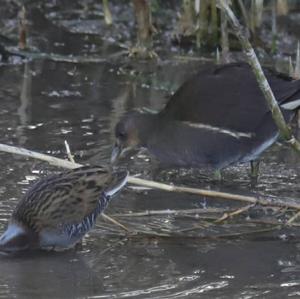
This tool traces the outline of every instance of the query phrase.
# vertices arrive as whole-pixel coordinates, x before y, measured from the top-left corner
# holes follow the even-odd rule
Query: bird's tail
[[[295,99],[297,100],[293,100],[293,101],[282,104],[281,107],[287,110],[293,110],[300,109],[300,99]]]

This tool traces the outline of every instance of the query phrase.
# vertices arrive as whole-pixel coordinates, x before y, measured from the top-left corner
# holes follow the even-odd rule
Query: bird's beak
[[[117,161],[120,156],[122,151],[122,147],[120,143],[118,142],[116,142],[112,150],[111,157],[111,164],[113,164]]]

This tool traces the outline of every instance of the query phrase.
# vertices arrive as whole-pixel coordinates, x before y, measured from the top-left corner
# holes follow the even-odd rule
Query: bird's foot
[[[259,171],[260,161],[250,161],[250,166],[251,168],[250,173],[251,185],[253,185],[253,186],[257,184],[259,175]]]

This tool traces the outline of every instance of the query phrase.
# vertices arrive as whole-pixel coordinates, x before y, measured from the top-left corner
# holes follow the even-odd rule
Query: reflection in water
[[[0,284],[6,284],[9,291],[9,297],[30,298],[40,298],[41,296],[44,298],[74,298],[78,296],[85,296],[88,290],[90,295],[94,293],[91,288],[94,284],[101,291],[101,281],[86,266],[75,252],[67,252],[69,253],[51,254],[41,254],[37,253],[25,256],[11,257],[1,257],[0,261],[2,273],[6,275],[0,278]]]
[[[186,244],[177,240],[173,242],[163,241],[124,241],[120,242],[97,235],[97,230],[86,241],[81,250],[58,253],[35,253],[14,257],[0,257],[1,270],[6,274],[0,277],[1,293],[2,299],[6,296],[24,298],[39,298],[42,291],[43,298],[73,298],[77,297],[108,298],[196,298],[201,294],[205,298],[249,298],[267,295],[271,298],[297,293],[299,286],[299,261],[296,245],[277,241],[263,242],[253,242],[245,241],[212,243],[200,242]]]
[[[177,298],[220,298],[285,298],[289,296],[299,296],[299,246],[298,242],[278,240],[278,235],[284,232],[275,231],[269,238],[224,241],[194,239],[124,238],[101,222],[85,240],[81,249],[62,253],[36,253],[14,257],[0,256],[0,298]],[[143,78],[151,88],[146,88],[140,78],[130,79],[125,75],[117,75],[117,68],[107,63],[99,64],[77,65],[75,72],[72,64],[46,61],[42,62],[32,61],[23,66],[0,66],[0,95],[1,103],[0,131],[2,143],[24,144],[27,148],[64,157],[64,139],[68,140],[78,162],[108,163],[111,149],[111,136],[114,124],[121,114],[135,107],[147,106],[157,109],[165,102],[165,91],[156,88],[148,77]],[[253,191],[283,197],[300,198],[299,182],[300,168],[299,158],[285,146],[275,146],[263,156],[262,174],[259,183]],[[37,161],[30,161],[20,157],[0,153],[0,230],[3,231],[11,212],[28,186],[30,177],[57,170]],[[212,205],[217,203],[193,196],[155,191],[135,191],[128,188],[109,208],[108,213],[162,209],[189,209]],[[249,193],[249,182],[246,166],[237,166],[226,170],[225,182],[212,188],[235,193]],[[170,182],[207,188],[213,186],[205,173],[189,171],[174,171],[164,170],[157,178]],[[170,86],[169,82],[180,82],[198,66],[193,63],[152,68],[156,82]],[[155,228],[175,230],[189,226],[197,220],[188,218],[175,219],[166,216],[141,218],[135,223],[145,230]],[[124,165],[129,167],[133,173],[150,174],[151,167],[145,156],[140,155],[133,160],[125,161]],[[19,91],[15,89],[16,82],[22,82],[21,103]],[[233,227],[227,226],[227,234]],[[217,202],[220,207],[225,203]],[[30,76],[34,73],[34,81]]]
[[[300,267],[297,243],[278,241],[223,241],[185,240],[135,239],[124,240],[108,235],[109,230],[99,226],[85,241],[81,250],[57,254],[50,253],[13,257],[1,256],[0,261],[0,297],[35,298],[68,298],[81,297],[104,298],[198,298],[233,298],[247,298],[269,296],[285,296],[297,293]],[[26,147],[63,157],[63,141],[67,138],[73,149],[78,162],[87,161],[93,163],[108,162],[111,148],[110,138],[113,125],[119,115],[135,106],[140,106],[151,103],[151,95],[137,84],[137,95],[141,99],[138,105],[130,84],[121,84],[128,78],[116,76],[110,65],[78,66],[75,74],[73,65],[47,62],[32,82],[23,83],[22,104],[20,109],[18,94],[11,92],[13,84],[22,72],[22,66],[12,67],[0,76],[1,88],[0,92],[3,102],[2,116],[0,120],[1,142],[8,143],[22,137]],[[256,191],[282,196],[299,197],[299,158],[283,146],[272,149],[264,159],[261,179]],[[27,161],[23,158],[1,154],[1,176],[0,227],[2,232],[12,210],[23,192],[28,188],[28,184],[16,184],[45,166],[36,161]],[[171,194],[154,191],[143,193],[127,190],[109,209],[115,212],[175,208],[180,209],[202,207],[205,201],[192,196],[186,196],[184,201],[181,194]],[[245,166],[229,169],[224,184],[218,188],[233,192],[249,192],[248,178]],[[210,186],[210,182],[200,175],[200,181],[188,171],[178,176],[178,172],[167,172],[161,174],[162,179],[184,184]],[[186,218],[176,221],[159,218],[141,218],[139,225],[145,227],[175,229],[186,226]],[[149,164],[141,155],[130,168],[137,173],[147,171]],[[29,129],[25,126],[22,132],[23,136],[14,135],[20,123],[29,126],[43,122],[43,126],[35,126]],[[25,69],[33,71],[40,66],[32,62]],[[65,89],[71,91],[71,96],[60,96]],[[31,91],[31,96],[26,97],[24,90]],[[18,119],[10,118],[18,112]],[[30,113],[25,109],[31,105]],[[54,66],[56,71],[53,79]],[[76,96],[77,90],[81,96]]]
[[[20,103],[21,101],[19,108],[17,112],[20,118],[20,124],[16,131],[17,136],[19,145],[22,146],[26,143],[26,134],[22,134],[25,127],[31,120],[31,113],[30,109],[31,103],[31,94],[32,78],[32,74],[30,70],[30,65],[27,61],[24,65],[24,69],[23,80],[20,93]]]
[[[32,74],[30,70],[30,65],[27,61],[24,65],[24,70],[22,86],[21,85],[20,100],[21,104],[18,110],[18,114],[20,118],[20,124],[23,126],[27,125],[31,120],[30,106],[31,104],[31,94],[32,78]]]

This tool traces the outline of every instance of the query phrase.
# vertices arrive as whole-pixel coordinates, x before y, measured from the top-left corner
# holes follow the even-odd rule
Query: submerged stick
[[[192,228],[186,230],[182,230],[183,233],[172,232],[168,233],[163,233],[143,231],[141,230],[135,232],[135,234],[127,236],[129,238],[138,238],[143,237],[169,239],[167,238],[186,239],[190,239],[194,241],[199,240],[211,240],[230,239],[234,239],[249,235],[253,235],[255,234],[262,233],[261,234],[276,230],[278,230],[281,226],[279,225],[277,226],[276,226],[260,229],[249,231],[240,232],[234,233],[230,233],[226,234],[226,233],[213,236],[211,235],[194,235],[196,234],[191,235],[186,233],[188,231],[192,231],[196,229],[198,229],[198,227]]]
[[[133,212],[121,214],[122,213],[116,213],[111,216],[124,217],[132,218],[135,217],[158,216],[169,216],[171,215],[176,216],[180,216],[191,215],[199,216],[199,214],[220,213],[225,213],[225,212],[229,213],[232,212],[232,209],[216,208],[195,208],[193,209],[179,209],[173,210],[175,209],[155,210],[147,210],[140,212]]]
[[[128,176],[128,183],[129,183],[141,186],[153,188],[171,192],[187,193],[192,194],[210,197],[221,198],[229,200],[233,200],[237,201],[263,205],[266,206],[272,206],[290,208],[300,210],[300,204],[286,199],[284,201],[277,199],[269,200],[269,199],[252,196],[248,196],[228,193],[224,192],[201,189],[188,187],[182,187],[143,179],[131,176]],[[2,144],[0,144],[0,151],[11,153],[42,160],[47,162],[52,165],[65,168],[72,169],[83,166],[82,164],[74,163],[47,155],[27,150],[23,148],[19,148]]]
[[[300,204],[290,201],[284,201],[277,199],[270,200],[265,198],[261,198],[253,196],[248,196],[228,193],[224,192],[209,190],[188,187],[184,187],[172,185],[170,185],[163,183],[156,182],[129,176],[128,179],[128,183],[136,184],[137,185],[159,189],[166,191],[173,192],[186,193],[204,196],[211,197],[220,198],[237,201],[263,205],[266,206],[287,207],[289,208],[300,209]]]
[[[234,211],[229,213],[227,212],[226,212],[219,218],[215,221],[215,223],[219,223],[223,222],[228,219],[241,214],[244,213],[244,212],[249,210],[253,205],[249,204],[251,205],[248,205],[244,207],[238,209]]]
[[[268,82],[264,74],[255,52],[251,44],[248,39],[244,34],[243,29],[238,20],[229,6],[225,0],[219,0],[219,4],[222,10],[226,15],[232,26],[237,37],[242,45],[244,51],[246,55],[248,61],[255,75],[256,79],[263,94],[266,100],[272,114],[273,119],[279,131],[281,136],[286,140],[297,153],[300,153],[300,144],[294,136],[286,123],[284,118]]]

